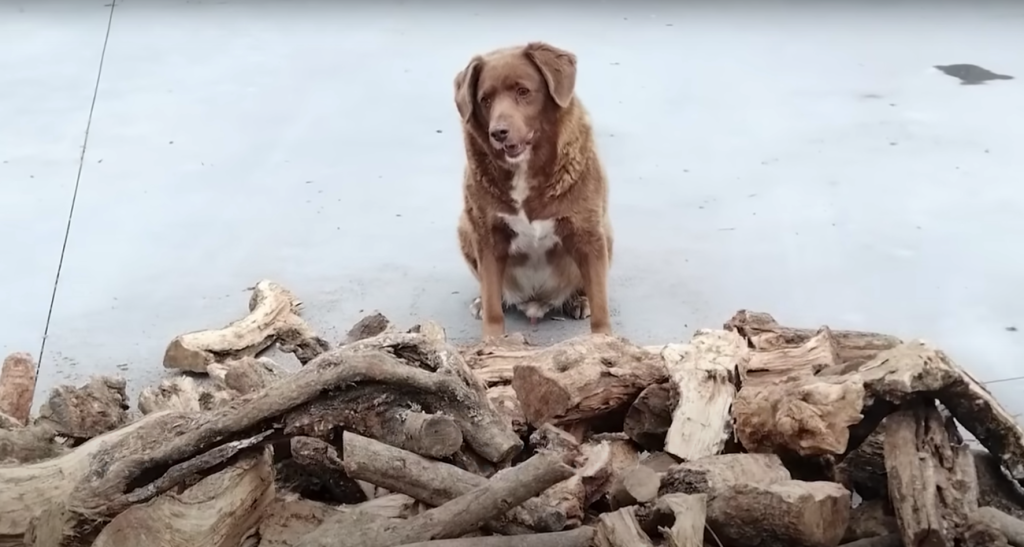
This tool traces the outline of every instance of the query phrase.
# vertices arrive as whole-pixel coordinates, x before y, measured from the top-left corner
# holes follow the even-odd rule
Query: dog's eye
[[[516,92],[518,97],[523,98],[527,97],[530,93],[530,90],[524,87],[519,87]]]
[[[492,100],[488,97],[482,97],[479,101],[482,106],[485,107],[489,107]]]

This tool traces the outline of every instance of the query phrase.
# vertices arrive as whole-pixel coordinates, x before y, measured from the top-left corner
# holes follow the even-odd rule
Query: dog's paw
[[[482,319],[482,300],[480,297],[476,297],[470,305],[469,308],[470,313],[473,318],[478,320]]]
[[[564,314],[569,317],[578,320],[588,319],[591,315],[589,300],[586,295],[574,295],[567,300],[563,307]]]

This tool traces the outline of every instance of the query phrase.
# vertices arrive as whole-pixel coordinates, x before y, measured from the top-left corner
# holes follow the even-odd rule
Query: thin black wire
[[[52,292],[43,335],[37,361],[36,376],[38,378],[42,363],[56,297],[60,275],[65,256],[82,173],[84,165],[86,151],[101,78],[107,48],[112,25],[112,21],[116,0],[111,0],[107,29],[105,35],[92,99],[88,115],[71,204],[65,233]]]

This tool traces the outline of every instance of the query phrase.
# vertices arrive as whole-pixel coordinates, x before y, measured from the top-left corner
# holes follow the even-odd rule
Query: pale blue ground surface
[[[40,353],[93,98],[97,91],[77,197],[42,360],[39,392],[98,373],[127,374],[132,393],[164,375],[160,362],[166,342],[180,332],[223,325],[245,312],[246,288],[263,277],[278,280],[303,298],[311,323],[333,341],[366,312],[378,309],[403,326],[435,318],[459,341],[474,338],[480,326],[466,311],[476,289],[457,251],[454,229],[460,205],[461,143],[451,81],[474,52],[541,38],[579,55],[578,93],[590,110],[611,181],[617,255],[610,282],[615,330],[644,345],[686,339],[696,327],[717,327],[739,308],[769,311],[785,324],[874,330],[932,340],[984,381],[1024,376],[1024,77],[1024,5],[962,2],[818,7],[618,3],[595,4],[580,16],[566,7],[536,8],[383,2],[374,7],[286,1],[219,2],[122,0],[112,9],[108,0],[0,2],[0,284],[4,289],[0,350]],[[967,87],[930,67],[971,62],[1018,79]],[[543,343],[587,330],[586,322],[545,322],[530,337]],[[1024,379],[991,384],[997,396],[1018,413]]]

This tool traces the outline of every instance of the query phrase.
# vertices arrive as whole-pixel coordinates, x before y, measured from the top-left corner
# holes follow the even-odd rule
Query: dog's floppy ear
[[[457,74],[454,80],[455,96],[455,102],[458,110],[464,122],[468,122],[472,114],[476,99],[475,95],[477,81],[483,61],[481,56],[475,56],[464,69]]]
[[[566,107],[571,101],[574,91],[577,69],[577,60],[575,55],[567,51],[555,47],[543,42],[530,42],[525,49],[526,55],[537,65],[545,79],[551,96],[560,107]]]

